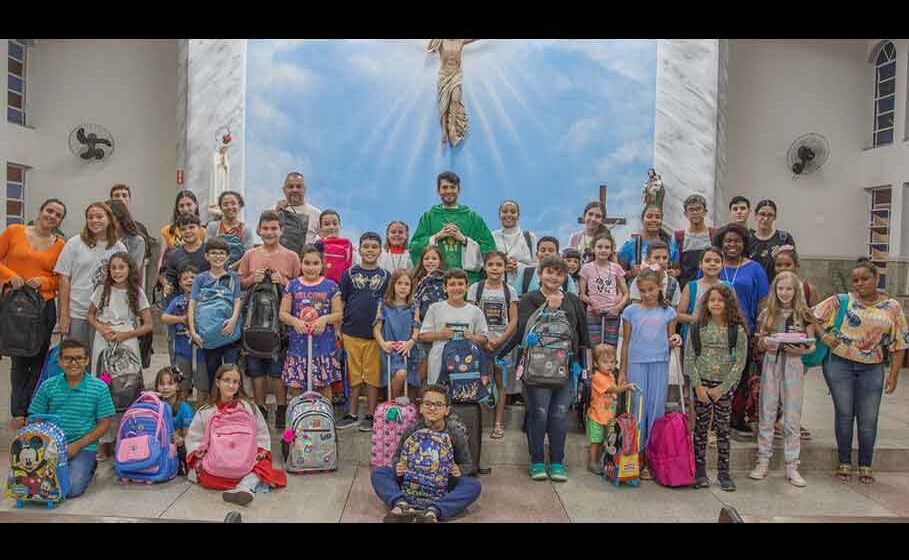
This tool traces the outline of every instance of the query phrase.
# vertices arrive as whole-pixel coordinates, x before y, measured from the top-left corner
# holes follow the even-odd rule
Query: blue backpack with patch
[[[223,323],[233,315],[235,283],[237,279],[235,273],[229,272],[222,276],[212,285],[201,288],[199,298],[195,306],[195,323],[196,331],[203,340],[203,349],[212,349],[227,345],[240,339],[242,328],[242,317],[238,319],[233,331],[227,337],[222,333]],[[225,278],[229,279],[226,286],[224,282]]]
[[[27,425],[18,430],[11,445],[10,468],[6,492],[8,497],[15,499],[17,508],[23,507],[25,500],[46,503],[48,508],[65,501],[70,489],[70,478],[66,438],[59,424],[59,415],[30,415]]]
[[[123,413],[116,437],[114,465],[116,475],[123,480],[150,483],[167,481],[176,477],[179,464],[176,445],[172,442],[174,431],[172,405],[160,399],[155,392],[143,392],[135,402]]]
[[[487,385],[482,382],[483,371],[483,352],[477,344],[462,337],[459,331],[455,329],[455,336],[443,346],[440,370],[437,383],[447,386],[449,397],[452,403],[460,404],[485,403],[490,400],[490,393]]]
[[[406,462],[406,468],[401,485],[401,490],[409,503],[421,507],[426,507],[437,502],[448,492],[448,482],[454,459],[454,448],[449,434],[426,428],[414,431],[402,445],[401,456]]]

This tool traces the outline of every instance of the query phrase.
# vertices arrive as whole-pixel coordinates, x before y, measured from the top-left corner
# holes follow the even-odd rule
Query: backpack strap
[[[701,348],[700,330],[701,328],[699,323],[695,323],[691,329],[689,330],[690,338],[695,355],[699,357],[701,354],[702,346]]]
[[[507,283],[503,282],[504,300],[505,298],[506,308],[505,312],[507,316],[509,312],[511,302],[510,287]],[[477,298],[479,304],[479,295]],[[479,286],[478,289],[479,291]]]
[[[641,255],[642,257],[642,247],[643,243],[641,234],[636,233],[632,233],[632,238],[634,241],[634,255],[635,261],[632,265],[640,265],[642,262]]]
[[[674,233],[674,238],[679,249],[680,254],[684,245],[685,230],[676,230]]]
[[[480,280],[477,284],[477,288],[475,296],[475,301],[478,306],[480,303],[485,286],[485,280]],[[507,297],[507,289],[506,291],[506,299]]]
[[[532,279],[533,275],[535,269],[532,267],[528,267],[524,269],[522,281],[522,293],[526,294],[528,291],[530,283]]]
[[[839,306],[836,318],[833,327],[833,331],[838,332],[842,325],[848,305],[848,294],[838,294]]]
[[[727,342],[729,349],[730,356],[734,359],[736,358],[736,350],[738,335],[738,325],[733,325],[731,326],[727,325]]]
[[[687,283],[689,290],[689,300],[687,312],[688,314],[692,314],[694,311],[697,298],[697,280],[691,280]]]
[[[534,255],[533,246],[531,235],[529,231],[525,230],[522,233],[530,255],[532,256]]]

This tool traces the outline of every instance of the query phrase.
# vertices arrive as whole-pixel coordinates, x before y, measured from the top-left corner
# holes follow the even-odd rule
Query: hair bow
[[[656,272],[662,272],[662,266],[658,263],[652,263],[642,262],[640,266],[641,270],[650,270]]]
[[[784,245],[780,245],[771,250],[771,255],[774,259],[779,253],[786,251],[791,252],[795,252],[795,246],[788,244]]]

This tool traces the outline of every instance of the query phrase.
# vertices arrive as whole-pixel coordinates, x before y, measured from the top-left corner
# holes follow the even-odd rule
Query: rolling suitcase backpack
[[[117,434],[114,458],[115,473],[121,480],[147,483],[164,482],[176,477],[179,464],[176,446],[173,442],[173,414],[170,404],[161,400],[155,392],[143,392],[132,406],[123,413]]]
[[[26,425],[17,431],[11,445],[10,468],[6,492],[8,497],[15,499],[17,508],[22,508],[26,501],[46,503],[49,509],[66,500],[70,485],[70,476],[68,463],[67,442],[63,431],[59,426],[59,415],[30,415]]]
[[[623,483],[636,488],[640,485],[640,432],[637,419],[642,417],[643,401],[643,395],[639,395],[639,402],[637,418],[627,411],[616,418],[612,428],[607,431],[607,440],[604,444],[604,478],[617,487]],[[631,410],[631,393],[628,391],[626,398],[626,410]]]
[[[483,427],[481,406],[476,403],[464,403],[458,404],[452,403],[449,418],[455,425],[455,429],[460,430],[467,440],[474,468],[473,472],[465,472],[464,475],[478,475],[480,458],[482,449],[482,433]]]
[[[417,423],[418,417],[417,407],[407,399],[407,381],[405,375],[404,396],[394,400],[390,399],[391,391],[391,355],[386,358],[389,400],[377,406],[374,415],[374,421],[371,440],[372,444],[370,466],[375,467],[382,466],[391,467],[393,455],[396,451],[402,435],[409,427]],[[405,371],[407,368],[407,360],[405,356]]]
[[[307,341],[307,391],[301,395],[294,397],[287,407],[286,426],[282,439],[281,446],[285,469],[288,473],[308,473],[333,471],[337,469],[338,454],[337,439],[332,401],[313,390],[312,385],[312,335],[310,331]]]

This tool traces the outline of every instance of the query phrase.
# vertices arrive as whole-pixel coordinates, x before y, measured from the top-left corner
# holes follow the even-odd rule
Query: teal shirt
[[[51,414],[60,416],[60,427],[65,434],[67,443],[71,443],[80,439],[93,430],[101,419],[114,416],[115,410],[108,386],[98,378],[85,374],[81,382],[74,388],[70,387],[66,380],[66,375],[62,374],[46,380],[36,393],[29,407],[28,414]],[[97,449],[97,440],[82,449],[92,451]]]

